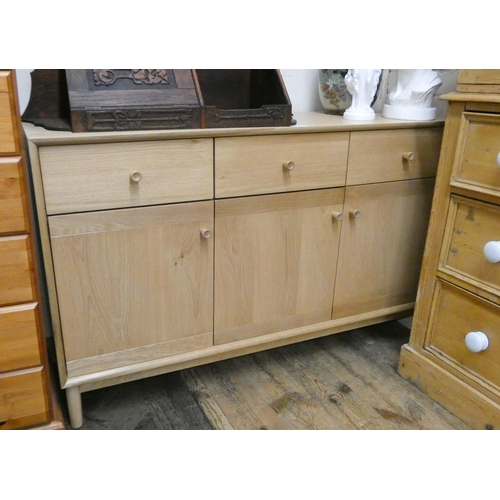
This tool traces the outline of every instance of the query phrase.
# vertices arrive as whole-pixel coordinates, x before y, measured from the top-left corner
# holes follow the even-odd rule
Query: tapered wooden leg
[[[68,408],[71,427],[75,429],[82,427],[83,423],[83,419],[81,398],[81,394],[79,390],[78,386],[66,388],[66,396]]]

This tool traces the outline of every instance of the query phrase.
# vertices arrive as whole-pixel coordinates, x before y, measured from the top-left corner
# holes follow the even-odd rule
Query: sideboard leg
[[[83,423],[83,419],[81,398],[81,394],[79,390],[78,386],[66,388],[66,396],[68,408],[71,427],[75,429],[82,427]]]

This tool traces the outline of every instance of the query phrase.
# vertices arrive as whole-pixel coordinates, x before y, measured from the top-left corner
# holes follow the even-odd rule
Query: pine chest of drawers
[[[449,103],[432,211],[410,342],[402,348],[399,369],[400,373],[474,429],[500,429],[500,242],[500,131],[500,94],[491,94],[486,91],[480,92],[475,88],[473,92],[458,92],[445,96]]]

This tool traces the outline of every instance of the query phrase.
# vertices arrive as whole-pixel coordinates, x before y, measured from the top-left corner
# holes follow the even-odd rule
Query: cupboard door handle
[[[283,169],[290,171],[294,169],[295,167],[295,163],[293,161],[290,161],[283,163]]]
[[[133,172],[130,176],[130,178],[133,182],[138,183],[142,178],[142,177],[141,173],[136,171],[137,172]]]
[[[360,217],[361,213],[359,210],[350,210],[349,213],[350,217],[354,218],[356,219]]]
[[[497,161],[497,164],[500,168],[500,153],[498,153],[496,161]]]
[[[212,235],[212,231],[209,229],[204,228],[200,230],[200,232],[201,236],[205,239],[209,239]]]
[[[343,218],[343,214],[340,212],[333,212],[332,215],[333,219],[339,221],[341,221]]]
[[[472,352],[477,353],[483,351],[487,349],[489,345],[489,340],[486,334],[480,331],[476,331],[474,332],[469,332],[465,337],[465,343],[467,348]]]
[[[487,243],[483,248],[483,252],[484,256],[488,262],[492,263],[496,263],[500,262],[500,241],[491,241]]]
[[[415,160],[414,159],[415,156],[413,152],[406,152],[402,154],[402,158],[407,161]]]

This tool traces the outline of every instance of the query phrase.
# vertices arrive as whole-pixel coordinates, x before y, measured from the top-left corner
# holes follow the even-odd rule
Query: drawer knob
[[[483,249],[483,253],[487,261],[492,263],[496,263],[500,262],[500,241],[491,241],[486,243]]]
[[[201,236],[205,239],[209,239],[212,235],[212,233],[210,229],[208,229],[204,228],[200,230],[200,232]]]
[[[333,212],[332,215],[333,219],[339,221],[341,221],[343,218],[343,214],[340,212]]]
[[[293,161],[289,161],[284,163],[283,164],[283,168],[286,170],[290,171],[294,169],[295,167],[295,163]]]
[[[402,158],[407,161],[415,160],[414,159],[415,156],[413,152],[406,152],[402,154]]]
[[[361,213],[359,210],[350,210],[349,213],[350,217],[354,218],[356,219],[360,217]]]
[[[142,176],[139,171],[138,173],[137,171],[131,174],[130,177],[133,182],[138,183],[142,178]]]
[[[497,158],[497,164],[500,168],[500,153],[498,153]]]
[[[476,331],[474,332],[469,332],[465,337],[465,343],[467,348],[472,352],[477,353],[483,351],[487,349],[489,345],[489,341],[487,335],[480,331]]]

